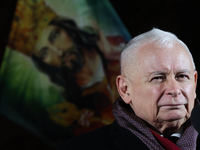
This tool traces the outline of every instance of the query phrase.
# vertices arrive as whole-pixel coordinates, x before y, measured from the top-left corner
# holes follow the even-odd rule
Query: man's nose
[[[167,95],[172,95],[170,96],[175,97],[181,94],[181,90],[180,83],[175,79],[171,79],[167,81],[167,84],[166,91],[165,91]]]

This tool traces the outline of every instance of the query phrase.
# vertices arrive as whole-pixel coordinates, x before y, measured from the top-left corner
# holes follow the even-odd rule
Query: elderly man
[[[113,106],[113,111],[116,121],[111,125],[106,126],[91,132],[84,134],[62,144],[60,149],[103,149],[125,150],[142,149],[166,149],[170,150],[187,149],[191,150],[198,148],[197,143],[197,138],[198,134],[191,124],[190,118],[191,112],[196,102],[196,98],[197,70],[196,72],[192,56],[186,45],[181,41],[172,33],[162,31],[158,29],[153,29],[150,31],[142,34],[136,37],[129,42],[121,54],[121,75],[117,76],[116,83],[120,97],[115,102]],[[176,141],[172,140],[172,137],[177,137]]]

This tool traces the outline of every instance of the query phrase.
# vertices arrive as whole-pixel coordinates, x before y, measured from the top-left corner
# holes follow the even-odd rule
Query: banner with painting
[[[95,1],[89,0],[18,0],[9,37],[0,71],[0,112],[10,119],[28,129],[42,139],[50,143],[56,144],[58,142],[111,123],[113,122],[114,118],[112,114],[112,105],[114,101],[118,96],[115,84],[115,79],[119,72],[119,56],[125,44],[131,37],[108,0]]]

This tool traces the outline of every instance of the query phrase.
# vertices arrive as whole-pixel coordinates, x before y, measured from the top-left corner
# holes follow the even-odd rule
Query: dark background
[[[119,16],[131,35],[133,37],[141,33],[148,31],[154,27],[167,31],[169,31],[177,35],[189,48],[194,58],[194,61],[196,65],[197,71],[200,70],[200,54],[199,49],[200,37],[200,8],[199,1],[195,0],[131,0],[109,0],[117,12]],[[16,124],[10,121],[3,116],[0,116],[0,149],[4,150],[17,149],[25,150],[38,149],[45,150],[54,149],[49,146],[43,142],[38,139],[27,131]],[[1,16],[0,27],[0,63],[1,63],[3,56],[8,37],[13,15],[16,3],[16,0],[1,0],[0,5],[0,12]],[[199,79],[197,89],[197,97],[200,93],[200,81]]]
[[[155,27],[160,29],[174,33],[180,39],[187,45],[191,52],[193,56],[197,71],[200,71],[200,13],[200,5],[199,1],[195,0],[110,0],[110,1],[117,12],[122,21],[128,30],[132,37],[136,36],[141,33],[148,31]],[[198,80],[197,91],[197,98],[200,94],[200,80]]]

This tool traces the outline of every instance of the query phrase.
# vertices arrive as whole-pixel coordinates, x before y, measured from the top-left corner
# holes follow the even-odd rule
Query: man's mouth
[[[162,105],[161,107],[169,109],[179,109],[185,105],[183,104],[164,104],[166,105]]]

